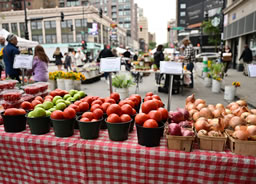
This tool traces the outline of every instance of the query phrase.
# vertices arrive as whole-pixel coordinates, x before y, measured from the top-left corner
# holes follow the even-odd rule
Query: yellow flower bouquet
[[[231,84],[236,87],[240,87],[240,82],[236,81]]]

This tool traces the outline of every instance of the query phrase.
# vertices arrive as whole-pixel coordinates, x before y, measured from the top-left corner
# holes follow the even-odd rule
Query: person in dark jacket
[[[71,60],[72,60],[70,55],[67,53],[63,54],[65,55],[65,59],[64,66],[68,73],[69,70],[69,68],[71,72],[72,70],[71,64]]]
[[[104,48],[100,53],[98,58],[99,62],[101,58],[114,57],[114,56],[111,50],[110,51],[110,46],[108,45],[104,45]],[[108,72],[104,72],[104,76],[107,81],[108,78],[109,73]]]
[[[243,59],[244,65],[244,74],[247,75],[248,75],[248,64],[251,64],[253,59],[253,57],[252,52],[248,46],[249,45],[245,45],[244,49],[239,59],[239,60]]]
[[[157,67],[159,70],[160,66],[160,61],[164,61],[163,46],[164,45],[158,45],[156,52],[154,54],[154,63]],[[162,75],[158,73],[155,74],[155,79],[157,84],[160,84]]]
[[[19,69],[14,69],[13,67],[15,55],[21,54],[17,47],[17,43],[18,43],[17,37],[13,34],[9,34],[6,39],[8,43],[6,47],[4,48],[3,53],[3,61],[4,59],[6,73],[10,78],[18,80],[20,82],[21,82],[19,77],[19,73],[20,73]]]
[[[55,60],[55,64],[57,65],[59,71],[62,70],[62,63],[63,65],[62,60],[63,56],[61,52],[59,47],[57,47],[53,55],[53,58],[57,59]]]

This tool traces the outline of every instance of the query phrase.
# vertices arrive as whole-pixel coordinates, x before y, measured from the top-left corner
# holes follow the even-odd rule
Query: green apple
[[[81,96],[79,97],[82,98],[86,96],[86,95],[84,91],[80,91],[77,93]]]
[[[44,109],[46,109],[47,110],[52,108],[53,107],[53,103],[48,101],[45,101],[43,104]]]
[[[34,109],[39,108],[43,108],[44,110],[44,105],[43,104],[40,104],[36,105]]]
[[[65,94],[67,95],[64,95],[63,99],[66,100],[70,97],[72,96],[69,94]]]
[[[69,93],[72,97],[73,96],[79,91],[75,90],[73,90],[73,89],[69,91]]]
[[[52,107],[54,108],[50,108],[49,111],[52,112],[56,110],[56,107]]]
[[[56,110],[62,110],[66,108],[66,104],[62,102],[58,103],[56,106]]]
[[[72,101],[72,98],[74,97],[69,97],[69,98],[65,100],[69,101]]]
[[[46,116],[46,112],[45,109],[41,108],[37,108],[35,109],[33,115],[34,113],[34,117],[45,117]]]
[[[34,118],[34,111],[32,111],[28,113],[28,117],[30,118]]]
[[[66,100],[65,103],[68,107],[71,103],[70,101]]]
[[[59,99],[56,101],[56,105],[57,104],[61,102],[65,103],[65,100],[63,99]]]
[[[51,112],[48,110],[46,110],[46,115],[47,117],[51,115]]]
[[[70,101],[73,102],[77,100],[73,97],[71,97]]]
[[[72,97],[76,100],[79,100],[80,99],[80,95],[78,94],[76,94]]]
[[[62,99],[62,97],[60,96],[55,96],[52,101],[55,105],[56,103],[56,101],[60,99]]]

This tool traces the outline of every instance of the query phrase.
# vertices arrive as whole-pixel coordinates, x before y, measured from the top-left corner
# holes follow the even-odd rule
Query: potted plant
[[[116,89],[117,87],[117,91],[120,95],[120,99],[124,99],[128,97],[129,95],[129,87],[130,87],[135,84],[133,81],[132,76],[127,74],[120,74],[113,77],[112,82],[112,87],[113,85]]]
[[[212,82],[212,92],[217,93],[221,92],[220,91],[221,86],[221,82],[223,78],[224,74],[224,64],[222,63],[215,63],[211,65],[211,69],[210,72],[211,70]]]
[[[232,85],[225,86],[224,99],[229,101],[233,101],[235,97],[236,93],[237,86],[238,87],[240,87],[240,82],[235,81],[235,82],[232,83]]]
[[[48,79],[49,85],[49,89],[50,91],[55,90],[57,86],[56,81],[57,73],[55,72],[49,72],[49,81]]]
[[[57,88],[64,90],[65,90],[65,83],[64,82],[65,72],[61,71],[57,71],[59,72],[56,72]]]
[[[83,75],[83,74],[79,72],[80,73],[75,73],[74,84],[74,89],[79,90],[81,90],[81,81],[85,81],[86,79],[85,75]]]
[[[204,79],[204,86],[207,87],[211,87],[212,85],[212,77],[210,73],[208,73],[206,77]]]
[[[73,80],[74,80],[76,76],[75,76],[74,72],[65,72],[64,74],[64,78],[65,90],[70,91],[68,90],[74,89],[74,84]]]

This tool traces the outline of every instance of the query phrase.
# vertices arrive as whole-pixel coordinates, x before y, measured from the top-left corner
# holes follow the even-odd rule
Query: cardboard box
[[[248,140],[249,141],[243,140],[234,139],[232,136],[233,131],[229,130],[226,130],[226,134],[228,135],[228,144],[231,151],[232,152],[236,154],[247,156],[256,156],[256,141]]]
[[[224,133],[223,137],[218,137],[202,136],[197,136],[199,140],[199,143],[200,149],[204,150],[215,151],[224,151],[226,143],[227,137],[226,133],[225,135]]]
[[[167,141],[167,146],[169,150],[177,150],[189,152],[192,150],[193,141],[195,140],[195,136],[178,136],[166,135]]]

